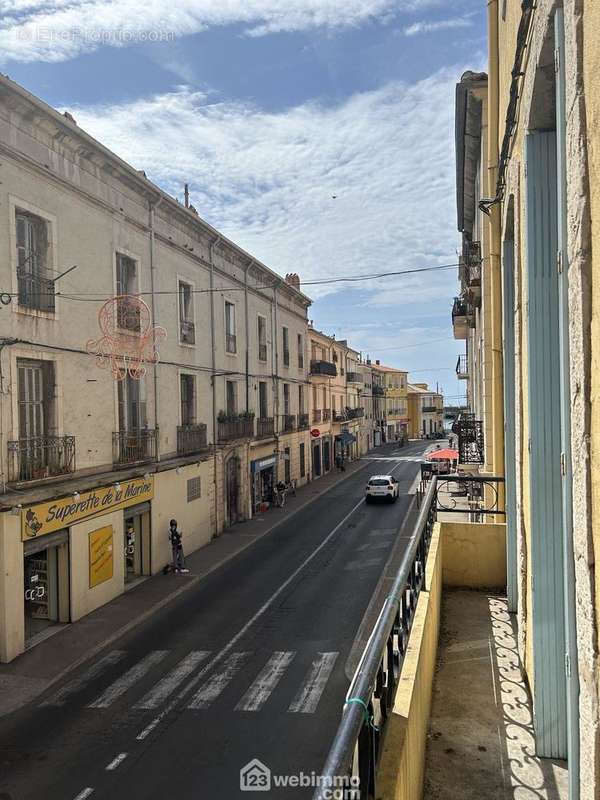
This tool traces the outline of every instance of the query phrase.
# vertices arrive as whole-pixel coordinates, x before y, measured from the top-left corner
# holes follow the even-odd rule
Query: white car
[[[369,503],[375,500],[386,500],[390,502],[394,502],[398,499],[399,493],[399,485],[397,479],[391,475],[376,475],[371,476],[366,487],[366,493],[365,502]]]

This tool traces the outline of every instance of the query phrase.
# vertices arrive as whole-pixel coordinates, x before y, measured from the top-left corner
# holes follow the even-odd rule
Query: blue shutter
[[[557,187],[557,148],[555,131],[529,133],[526,138],[527,254],[528,297],[529,401],[530,455],[532,602],[534,678],[533,683],[534,721],[537,754],[542,757],[567,758],[567,711],[565,669],[565,626],[562,480],[561,475],[561,401],[559,317]]]

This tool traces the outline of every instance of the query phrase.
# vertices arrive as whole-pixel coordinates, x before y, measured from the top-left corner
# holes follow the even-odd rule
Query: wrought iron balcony
[[[363,384],[363,378],[361,373],[348,371],[346,374],[347,382],[350,383],[358,383]]]
[[[113,463],[116,465],[122,465],[155,460],[157,456],[158,429],[149,429],[145,429],[113,432]]]
[[[320,423],[322,420],[322,410],[320,409],[313,409],[313,423]]]
[[[201,452],[207,449],[207,425],[201,424],[193,424],[178,426],[177,433],[177,451],[178,455],[186,455]]]
[[[333,411],[333,421],[336,422],[342,422],[347,420],[347,416],[345,411],[341,411],[339,412],[335,411],[334,413]]]
[[[247,438],[252,438],[254,435],[254,418],[248,416],[240,417],[242,416],[231,419],[218,421],[218,429],[217,433],[219,442],[225,442],[238,439]]]
[[[336,377],[337,375],[337,368],[335,364],[331,362],[320,360],[312,360],[310,366],[310,373],[313,375],[322,375]]]
[[[306,430],[309,426],[309,415],[306,413],[302,413],[298,415],[298,430]]]
[[[8,482],[15,482],[36,480],[73,473],[75,469],[75,436],[45,436],[26,438],[8,442]]]
[[[458,378],[464,380],[468,379],[468,359],[466,354],[461,354],[458,358],[456,366],[456,373]]]
[[[481,286],[481,269],[482,263],[481,246],[479,241],[465,242],[465,283],[469,288]]]
[[[187,320],[182,320],[180,324],[180,341],[185,344],[189,344],[191,345],[195,344],[195,326],[194,322]]]
[[[331,410],[329,409],[323,409],[322,412],[322,418],[323,422],[328,422],[331,418]]]
[[[355,419],[360,418],[364,416],[364,408],[346,408],[346,419]]]
[[[284,432],[293,432],[296,428],[296,415],[284,414],[281,418],[281,430]]]
[[[467,316],[468,314],[468,306],[464,297],[455,297],[452,310],[452,318],[454,337],[456,339],[466,339],[468,335],[469,321]]]
[[[233,334],[226,334],[226,352],[230,354],[237,354],[237,336]]]
[[[259,344],[259,360],[265,362],[267,361],[267,345],[266,343],[264,344]]]
[[[485,461],[484,448],[484,437],[483,422],[470,417],[465,418],[461,417],[453,426],[453,430],[458,436],[459,463],[464,464],[483,464]]]
[[[274,418],[263,418],[257,418],[257,438],[268,438],[274,436]]]
[[[373,385],[372,388],[372,395],[375,397],[383,397],[385,393],[384,387],[377,385]]]

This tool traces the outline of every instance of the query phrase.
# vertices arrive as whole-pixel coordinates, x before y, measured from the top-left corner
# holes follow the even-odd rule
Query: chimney
[[[67,111],[65,111],[64,113],[63,111],[63,116],[69,121],[75,125],[77,125],[77,123],[75,119],[71,113]]]
[[[377,366],[380,366],[380,361],[378,358],[375,363],[376,363]]]
[[[189,208],[189,184],[185,182],[184,187],[184,204],[186,208]]]
[[[300,279],[298,273],[288,273],[285,278],[285,282],[292,286],[299,291],[300,289]]]

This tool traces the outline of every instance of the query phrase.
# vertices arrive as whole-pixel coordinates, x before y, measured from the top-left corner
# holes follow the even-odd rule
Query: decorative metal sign
[[[138,380],[146,374],[146,365],[159,363],[158,340],[166,338],[167,332],[163,327],[152,324],[151,313],[145,301],[135,295],[120,295],[105,301],[98,313],[98,322],[102,336],[96,340],[88,340],[86,347],[87,352],[97,356],[98,366],[105,368],[110,366],[114,379],[121,381],[128,375]]]

